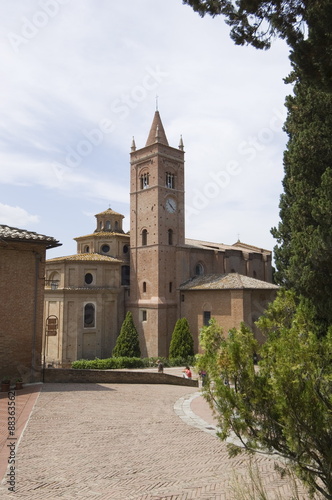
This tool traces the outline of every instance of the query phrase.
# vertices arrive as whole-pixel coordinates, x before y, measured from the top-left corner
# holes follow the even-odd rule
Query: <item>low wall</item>
[[[59,369],[47,368],[45,370],[44,383],[116,383],[139,384],[163,384],[187,386],[194,387],[198,387],[198,380],[190,380],[180,377],[163,373],[156,373],[140,371],[110,370],[80,369]]]

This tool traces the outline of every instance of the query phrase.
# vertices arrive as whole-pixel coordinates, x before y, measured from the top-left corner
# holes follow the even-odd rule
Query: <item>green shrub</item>
[[[186,318],[182,318],[177,320],[172,336],[169,352],[169,358],[179,358],[186,359],[190,356],[194,356],[194,343],[193,338],[190,332],[188,322]]]
[[[74,369],[97,369],[101,370],[106,369],[136,368],[142,368],[146,366],[146,365],[143,359],[134,357],[120,357],[116,358],[112,358],[102,359],[97,358],[93,360],[82,360],[74,361],[71,366]]]
[[[163,363],[164,367],[170,367],[190,365],[195,366],[195,357],[191,357],[183,358],[171,358],[169,359],[161,357],[140,358],[136,357],[115,357],[103,359],[96,358],[93,360],[85,360],[83,359],[72,362],[71,367],[74,369],[109,369],[136,368],[155,367],[158,359]]]
[[[142,368],[145,366],[143,361],[141,358],[135,357],[118,357],[120,358],[116,358],[119,364],[118,368]]]
[[[114,348],[112,354],[113,357],[140,357],[141,353],[139,343],[139,339],[137,331],[133,321],[132,312],[127,312],[126,316],[122,324],[121,329]]]
[[[96,358],[93,360],[85,360],[83,359],[72,362],[71,367],[74,369],[107,369],[116,368],[117,363],[114,362],[116,361],[112,358],[102,359]]]
[[[82,360],[77,360],[71,363],[71,368],[74,369],[84,369],[85,367],[85,360],[81,359]]]

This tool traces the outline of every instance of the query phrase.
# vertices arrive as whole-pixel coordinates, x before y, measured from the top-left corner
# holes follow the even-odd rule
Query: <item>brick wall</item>
[[[41,380],[43,316],[44,267],[45,263],[45,253],[46,249],[44,245],[24,242],[20,243],[11,242],[0,247],[0,293],[2,309],[2,320],[0,326],[0,376],[9,375],[12,380],[21,376],[25,382],[35,382]]]
[[[52,369],[49,368],[45,370],[44,383],[117,383],[140,384],[165,384],[198,387],[198,380],[190,380],[176,376],[163,373],[140,372],[120,370],[93,370],[59,369]]]

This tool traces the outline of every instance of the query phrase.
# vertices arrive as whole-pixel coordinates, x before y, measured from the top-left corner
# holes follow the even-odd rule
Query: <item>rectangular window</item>
[[[172,293],[172,282],[169,282],[169,292]]]
[[[211,312],[209,311],[204,311],[203,314],[203,324],[204,326],[208,326],[209,324],[209,322],[211,318]]]
[[[142,310],[142,321],[147,321],[147,312],[146,310]]]
[[[130,267],[128,266],[122,266],[121,269],[121,285],[125,286],[129,286],[130,284]]]

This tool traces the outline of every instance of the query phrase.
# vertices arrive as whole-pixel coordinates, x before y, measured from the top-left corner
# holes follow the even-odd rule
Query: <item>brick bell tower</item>
[[[133,314],[134,321],[140,336],[142,356],[167,356],[172,333],[178,316],[178,285],[176,271],[177,254],[179,247],[184,245],[184,155],[182,138],[178,149],[169,146],[159,113],[156,111],[145,147],[137,149],[133,138],[131,149],[130,224],[130,295],[128,308]]]

